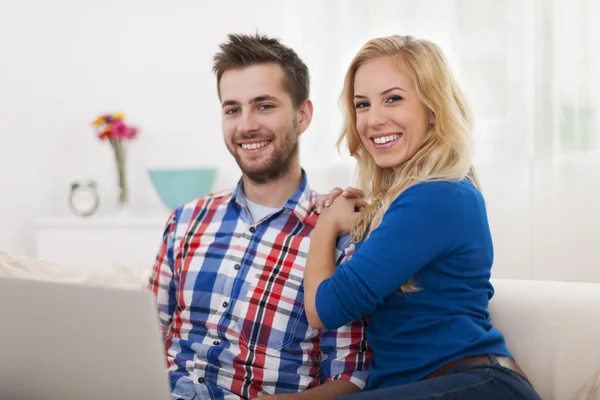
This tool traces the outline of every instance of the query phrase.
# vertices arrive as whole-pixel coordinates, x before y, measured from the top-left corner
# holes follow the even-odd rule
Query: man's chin
[[[243,175],[245,176],[253,182],[258,183],[265,183],[270,181],[276,178],[279,174],[278,172],[269,170],[242,170]]]
[[[248,168],[248,166],[239,166],[244,176],[256,183],[266,183],[275,179],[281,176],[285,172],[286,168],[272,168],[274,167],[266,168]]]

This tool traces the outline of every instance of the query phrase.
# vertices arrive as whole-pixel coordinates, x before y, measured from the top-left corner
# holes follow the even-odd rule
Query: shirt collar
[[[295,215],[303,224],[315,206],[316,196],[309,187],[305,171],[302,168],[302,181],[298,188],[286,202],[281,209],[286,210]],[[232,194],[231,200],[238,204],[241,208],[247,208],[247,199],[243,191],[243,180],[240,178]]]

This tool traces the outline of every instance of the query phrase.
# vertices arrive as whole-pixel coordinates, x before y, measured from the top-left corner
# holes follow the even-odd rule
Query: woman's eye
[[[397,95],[396,95],[389,97],[386,102],[390,103],[395,102],[402,100],[402,97]]]
[[[369,103],[367,102],[359,102],[355,104],[355,107],[356,109],[368,107],[369,105]]]

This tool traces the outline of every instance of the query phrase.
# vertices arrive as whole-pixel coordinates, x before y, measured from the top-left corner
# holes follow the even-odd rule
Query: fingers
[[[349,199],[364,199],[364,194],[362,190],[358,188],[348,187],[344,190],[338,187],[334,187],[327,195],[318,195],[316,202],[316,211],[319,215],[323,208],[326,208],[333,204],[334,200],[341,195]]]
[[[362,190],[358,188],[348,187],[342,192],[342,196],[346,197],[347,198],[354,198],[358,199],[359,198],[364,198],[364,194]]]
[[[322,209],[330,206],[333,202],[343,191],[340,187],[336,187],[330,191],[329,194],[325,195],[320,195],[317,197],[316,204],[315,204],[317,208],[316,213],[320,213]]]
[[[340,187],[336,187],[327,195],[323,206],[325,207],[325,208],[330,206],[333,202],[343,191]]]
[[[367,206],[369,204],[364,199],[360,198],[361,199],[355,199],[354,201],[355,209],[361,209]]]

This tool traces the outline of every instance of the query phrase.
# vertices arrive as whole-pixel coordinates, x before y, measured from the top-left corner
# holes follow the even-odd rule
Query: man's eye
[[[274,106],[269,104],[263,104],[259,106],[259,109],[264,110],[270,109],[274,108]]]
[[[232,108],[227,110],[226,110],[225,114],[234,114],[238,112],[238,109],[236,108]]]
[[[362,108],[369,107],[370,104],[367,102],[359,102],[355,104],[355,108],[357,109]]]

